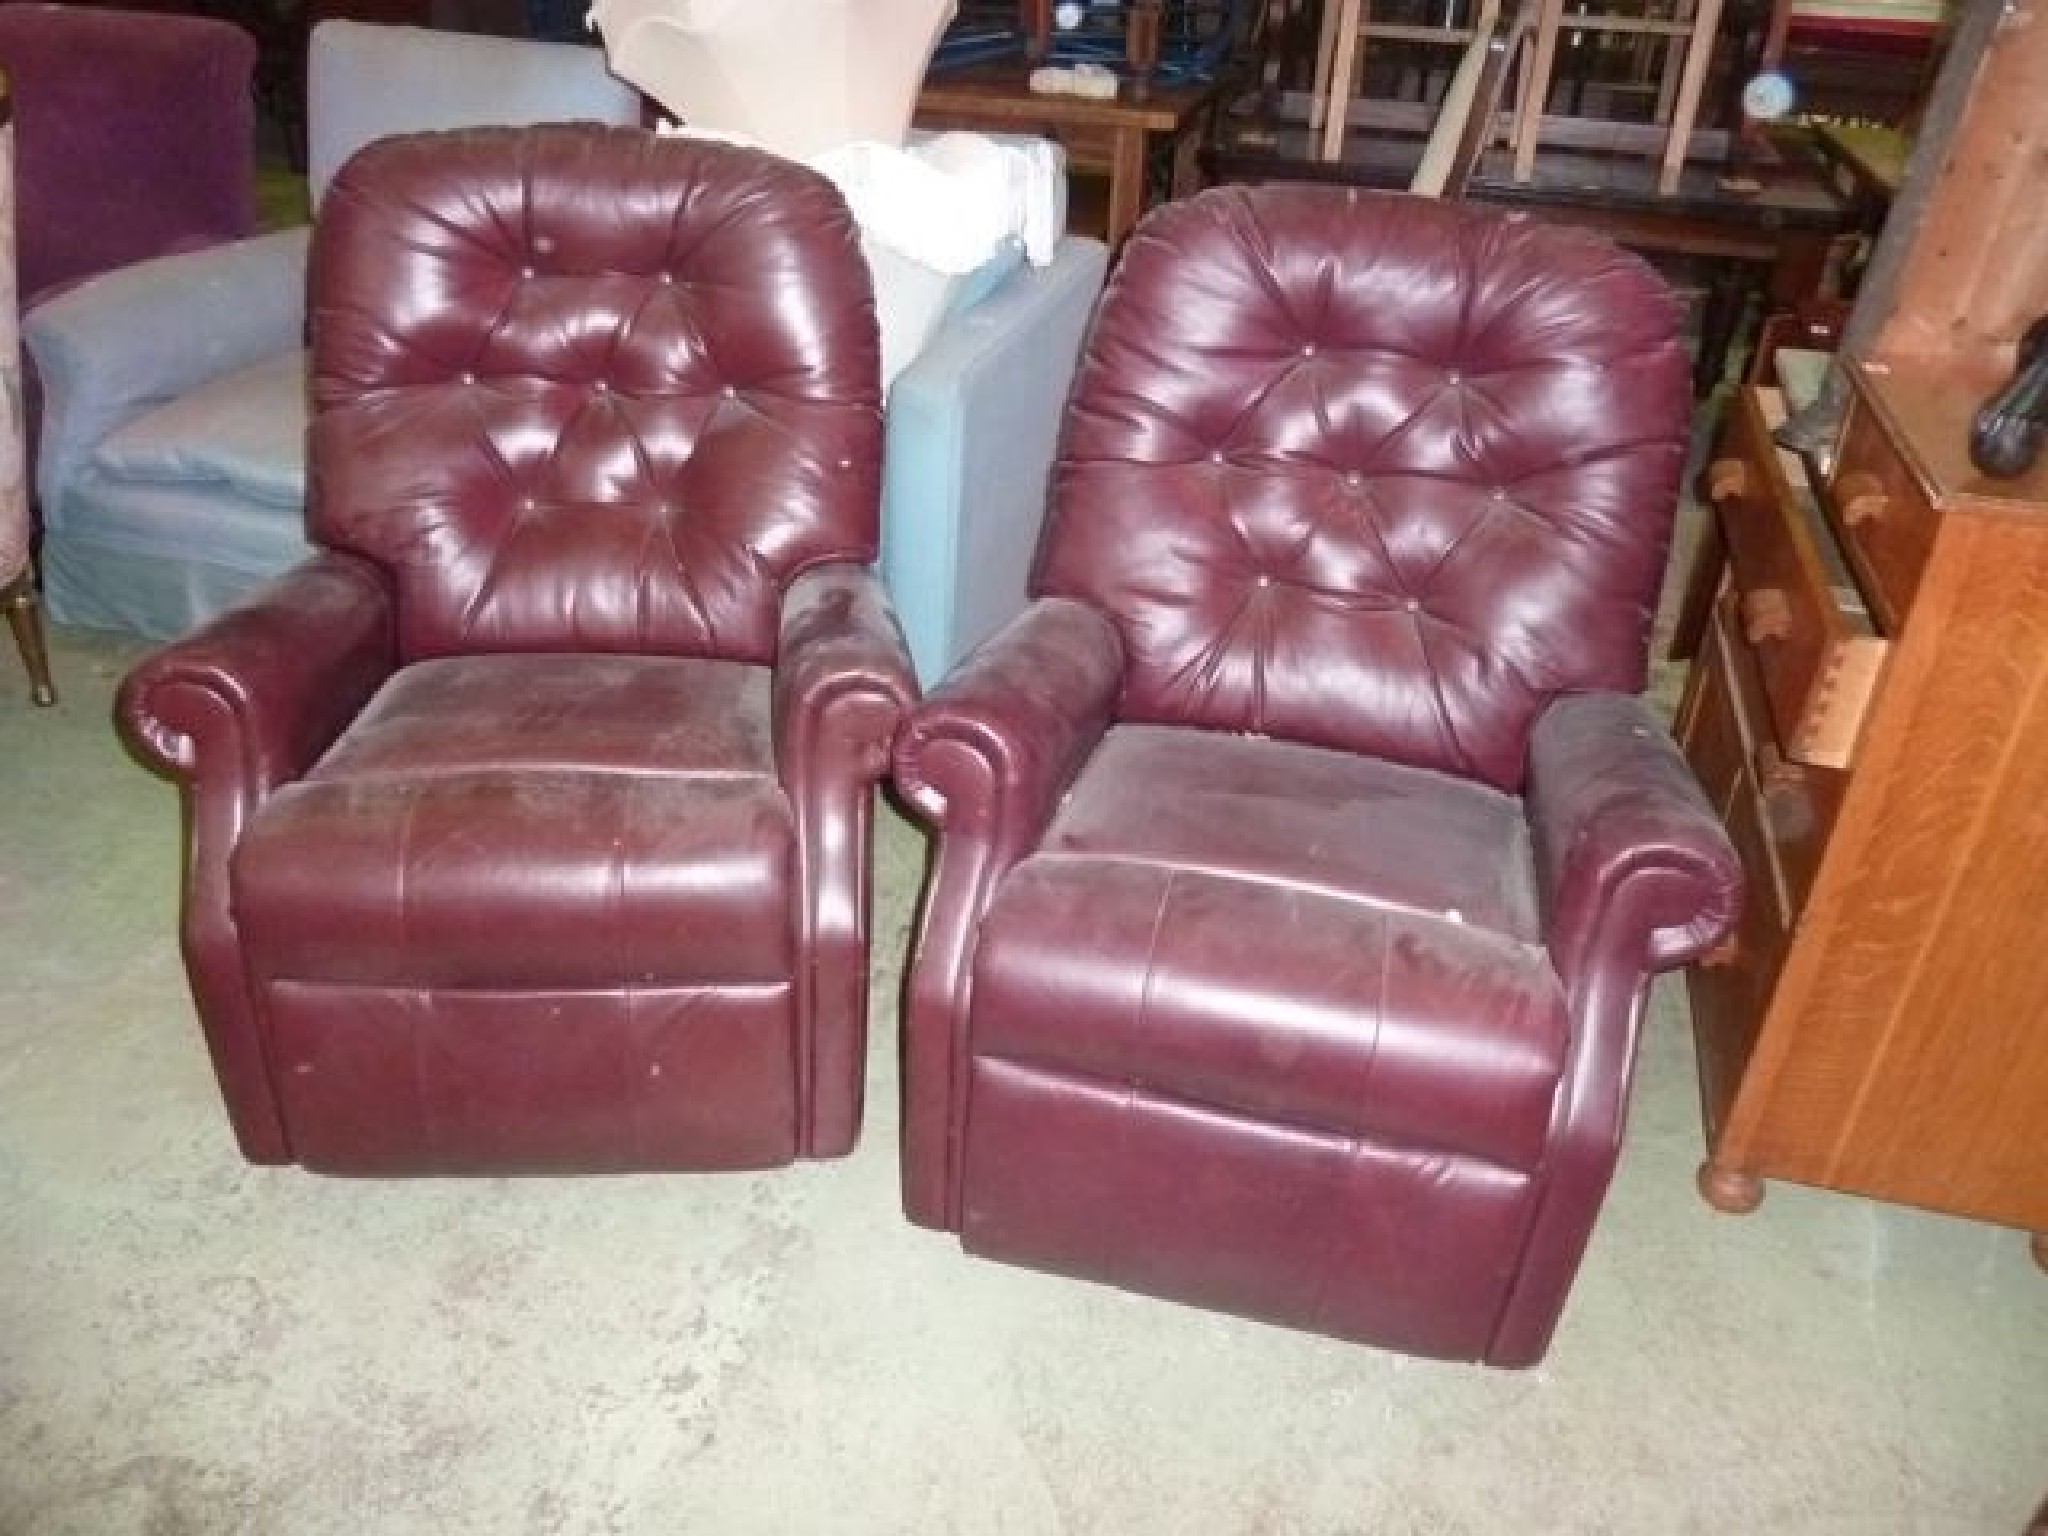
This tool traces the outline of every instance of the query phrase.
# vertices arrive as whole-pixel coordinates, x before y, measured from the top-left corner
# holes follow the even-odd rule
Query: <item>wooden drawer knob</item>
[[[1881,520],[1889,508],[1889,497],[1883,484],[1876,476],[1867,472],[1851,472],[1841,478],[1835,489],[1844,524],[1850,527]]]
[[[1739,458],[1721,458],[1713,461],[1708,468],[1705,479],[1708,501],[1717,505],[1743,497],[1748,492],[1749,472],[1747,462]]]
[[[1786,594],[1778,588],[1759,588],[1745,594],[1740,603],[1745,638],[1753,648],[1788,638],[1793,628],[1793,612]]]

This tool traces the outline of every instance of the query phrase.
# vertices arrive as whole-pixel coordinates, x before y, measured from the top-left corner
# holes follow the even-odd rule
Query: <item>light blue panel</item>
[[[1023,607],[1061,418],[1084,332],[1105,275],[1108,251],[1097,241],[1069,237],[1047,268],[1021,268],[982,302],[953,316],[891,388],[887,412],[881,570],[923,685],[935,684],[951,665]]]

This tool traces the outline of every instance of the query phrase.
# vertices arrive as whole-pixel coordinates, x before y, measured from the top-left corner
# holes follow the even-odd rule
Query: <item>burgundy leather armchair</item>
[[[182,933],[189,975],[236,1137],[249,1159],[361,1174],[748,1168],[847,1151],[861,1116],[871,802],[912,683],[910,665],[875,578],[882,422],[876,318],[854,227],[836,191],[804,168],[747,150],[586,124],[407,136],[372,146],[344,168],[325,201],[311,261],[314,415],[309,444],[309,530],[322,553],[132,672],[119,711],[141,752],[182,782],[190,832]]]
[[[1686,448],[1691,403],[1676,301],[1638,261],[1587,235],[1397,195],[1300,186],[1215,190],[1155,212],[1127,246],[1098,311],[1072,397],[1029,609],[914,708],[895,746],[894,782],[937,836],[906,998],[902,1175],[907,1214],[981,1254],[1284,1324],[1429,1355],[1525,1366],[1545,1351],[1614,1167],[1642,1012],[1654,972],[1695,958],[1728,931],[1740,894],[1736,858],[1653,710],[1637,698]]]

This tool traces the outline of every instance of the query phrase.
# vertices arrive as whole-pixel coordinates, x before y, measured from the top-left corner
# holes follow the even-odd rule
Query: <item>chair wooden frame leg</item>
[[[54,706],[57,697],[50,668],[41,619],[39,600],[31,573],[26,571],[0,589],[0,606],[4,606],[17,648],[30,678],[33,702],[39,706]]]

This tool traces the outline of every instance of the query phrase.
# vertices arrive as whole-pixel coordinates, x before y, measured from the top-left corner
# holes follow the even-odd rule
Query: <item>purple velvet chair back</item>
[[[247,236],[255,229],[253,76],[257,51],[252,37],[231,23],[206,18],[43,4],[0,4],[0,64],[13,82],[17,131],[17,230],[20,291],[25,308],[57,287],[140,260]]]
[[[375,143],[343,168],[324,201],[312,259],[315,409],[308,525],[315,541],[373,559],[392,572],[404,658],[482,651],[633,651],[773,661],[784,587],[801,570],[832,560],[871,561],[877,556],[881,409],[877,334],[870,283],[850,214],[832,185],[801,166],[751,150],[584,124],[408,136]]]
[[[1520,787],[1532,721],[1551,698],[1580,689],[1640,689],[1692,410],[1677,300],[1649,269],[1601,239],[1465,206],[1324,187],[1221,188],[1155,212],[1126,247],[1100,307],[1070,408],[1036,582],[1040,593],[1085,599],[1117,624],[1128,662],[1120,718],[1267,734]]]

